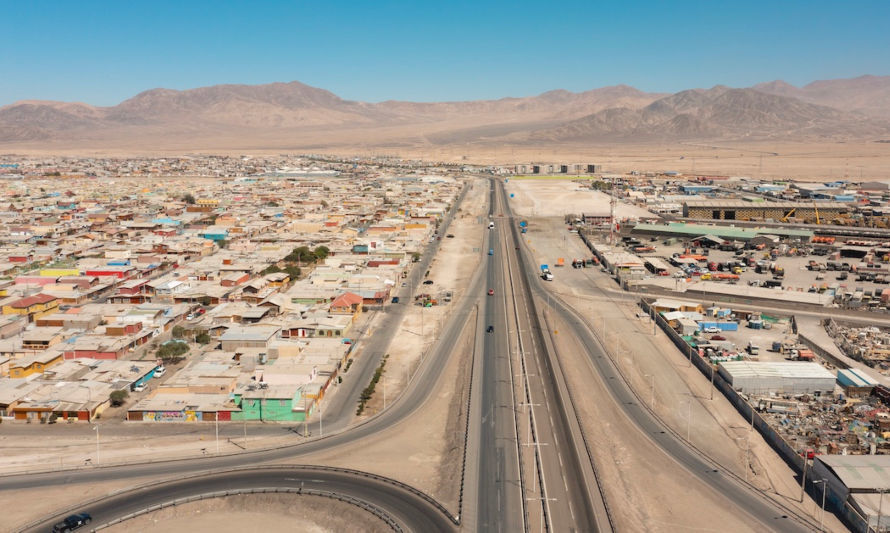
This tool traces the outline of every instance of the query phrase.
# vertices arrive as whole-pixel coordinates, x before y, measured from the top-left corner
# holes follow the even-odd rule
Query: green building
[[[314,403],[303,397],[302,388],[298,387],[285,385],[269,386],[262,388],[258,385],[254,390],[243,389],[235,393],[234,398],[235,404],[239,406],[241,411],[232,413],[232,421],[275,421],[304,422],[310,413],[311,407]]]

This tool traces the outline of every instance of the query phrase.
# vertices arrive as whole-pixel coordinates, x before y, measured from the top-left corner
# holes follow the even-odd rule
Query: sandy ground
[[[356,531],[380,533],[391,530],[377,517],[350,504],[318,496],[299,496],[291,494],[266,494],[233,496],[190,503],[168,508],[138,517],[104,530],[110,533],[149,533],[153,532],[176,533],[262,533],[270,531],[298,531],[308,533],[326,533]]]
[[[638,307],[631,303],[616,302],[607,296],[593,296],[579,287],[579,282],[593,281],[603,287],[616,288],[615,283],[597,268],[577,269],[566,268],[554,270],[555,278],[551,288],[583,315],[609,347],[611,356],[642,399],[651,405],[662,419],[683,436],[688,432],[692,443],[726,468],[744,477],[747,463],[749,480],[754,486],[806,514],[818,518],[819,505],[808,497],[801,505],[799,483],[791,470],[756,432],[749,432],[749,425],[720,393],[715,393],[712,400],[708,378],[689,366],[684,357],[659,329],[654,336],[651,320],[637,317]],[[542,237],[566,232],[560,218],[530,220],[529,240],[538,259],[545,262],[556,254],[581,257],[591,255],[578,237],[571,233],[566,240]],[[657,471],[639,458],[642,451],[633,447],[644,445],[631,438],[629,442],[600,443],[606,446],[627,451],[620,456],[606,456],[602,460],[621,463],[622,468],[613,471],[612,475],[620,475],[617,486],[625,486],[627,494],[617,493],[610,501],[620,501],[649,484],[640,473]],[[588,364],[569,357],[562,359],[574,365],[576,372],[568,372],[571,380],[577,380],[575,395],[585,398],[582,404],[601,395],[598,388],[579,378]],[[586,415],[587,431],[601,440],[607,432],[614,438],[626,439],[632,429],[603,432],[601,426],[604,414],[591,409]],[[652,515],[625,516],[636,529],[643,527],[666,529],[654,506],[647,508]],[[826,523],[831,530],[845,530],[833,515],[826,515]],[[686,504],[679,502],[668,505],[675,512]],[[745,446],[750,446],[749,460],[746,464]],[[614,483],[610,474],[606,483],[607,488]],[[689,424],[690,401],[692,399],[692,416]],[[663,477],[657,473],[651,483]],[[600,408],[602,401],[596,401],[596,409]],[[566,347],[567,353],[578,353]],[[672,523],[678,525],[677,515]]]
[[[581,183],[577,183],[570,180],[540,179],[509,179],[505,186],[506,193],[515,195],[510,199],[514,214],[521,216],[562,216],[568,213],[577,214],[585,213],[606,215],[610,213],[610,195],[587,188]],[[645,209],[622,202],[617,202],[615,208],[615,219],[624,219],[653,218],[653,214]]]
[[[451,223],[447,234],[452,234],[455,238],[448,238],[443,235],[439,252],[430,266],[428,279],[433,281],[433,285],[420,285],[417,293],[427,293],[436,296],[452,290],[452,301],[447,303],[439,299],[439,305],[425,308],[414,304],[414,295],[400,289],[399,293],[401,304],[411,306],[394,336],[395,341],[391,344],[384,375],[365,411],[366,415],[372,415],[382,409],[384,382],[387,397],[390,401],[396,397],[416,370],[420,360],[432,344],[452,310],[466,293],[466,288],[482,257],[481,250],[484,224],[487,220],[488,180],[476,178],[468,191],[460,210]]]

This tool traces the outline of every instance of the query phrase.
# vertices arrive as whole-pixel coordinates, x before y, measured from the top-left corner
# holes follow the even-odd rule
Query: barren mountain
[[[158,149],[269,148],[319,148],[338,146],[442,146],[472,143],[558,142],[596,139],[616,141],[675,138],[753,138],[822,136],[862,138],[889,132],[886,121],[870,120],[843,110],[852,109],[890,118],[889,78],[868,77],[811,84],[801,89],[778,81],[761,85],[757,90],[720,87],[683,91],[672,95],[645,93],[624,84],[575,93],[559,89],[530,97],[475,101],[425,103],[394,101],[371,103],[344,100],[331,92],[297,82],[260,85],[221,85],[188,90],[152,89],[112,107],[96,107],[80,103],[24,101],[0,108],[0,145],[57,148],[125,148],[150,145]],[[836,108],[812,103],[817,100],[837,102]]]
[[[890,76],[876,76],[866,75],[858,78],[815,81],[801,88],[796,87],[780,80],[756,85],[753,88],[762,92],[797,98],[804,101],[834,107],[842,110],[858,112],[870,116],[884,118],[890,118]]]
[[[742,139],[789,137],[838,137],[881,134],[890,131],[890,123],[867,119],[832,108],[803,102],[795,98],[764,93],[753,89],[734,89],[718,86],[708,90],[688,90],[660,99],[641,109],[608,109],[553,128],[544,129],[531,135],[530,140],[563,142],[572,141],[646,139],[660,140],[671,139],[729,138]]]

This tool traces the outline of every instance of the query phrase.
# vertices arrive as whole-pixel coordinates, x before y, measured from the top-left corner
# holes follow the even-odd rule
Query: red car
[[[494,290],[490,288],[488,291],[488,295],[494,295]]]

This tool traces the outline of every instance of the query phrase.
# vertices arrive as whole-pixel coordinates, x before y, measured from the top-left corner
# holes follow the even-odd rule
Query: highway
[[[483,314],[485,320],[478,328],[494,327],[494,331],[484,334],[481,389],[476,393],[481,405],[476,527],[477,531],[512,531],[545,529],[549,531],[597,531],[610,529],[604,505],[600,502],[595,479],[577,430],[572,431],[570,422],[575,418],[572,408],[563,401],[557,376],[553,374],[537,315],[529,296],[528,279],[523,275],[522,258],[517,255],[518,238],[510,222],[501,215],[509,209],[501,186],[493,186],[490,206],[495,228],[489,231],[488,247],[495,253],[487,258],[486,279],[494,294],[486,298]]]
[[[249,489],[297,489],[312,493],[327,493],[352,497],[376,509],[399,525],[406,531],[453,532],[456,528],[454,524],[436,503],[399,483],[377,476],[370,476],[354,471],[313,467],[291,466],[287,467],[254,468],[211,473],[147,486],[111,495],[103,499],[80,507],[78,511],[90,513],[93,519],[92,528],[146,508],[197,495],[213,493],[223,490],[234,491]],[[27,528],[28,532],[43,532],[51,530],[58,517],[53,517]]]

